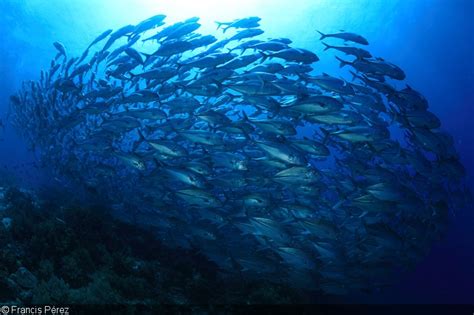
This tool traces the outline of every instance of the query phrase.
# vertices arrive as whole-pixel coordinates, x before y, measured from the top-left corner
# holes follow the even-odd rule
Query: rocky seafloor
[[[292,289],[284,285],[270,283],[262,279],[249,280],[242,278],[228,277],[197,251],[170,248],[156,240],[152,231],[114,219],[104,206],[86,206],[70,203],[64,205],[63,201],[41,201],[31,192],[17,188],[4,186],[0,190],[0,304],[137,304],[152,305],[171,304],[175,305],[200,304],[244,304],[307,303],[322,301],[316,293]]]

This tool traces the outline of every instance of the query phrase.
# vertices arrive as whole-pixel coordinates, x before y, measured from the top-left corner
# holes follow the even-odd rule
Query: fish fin
[[[280,222],[283,224],[288,224],[295,223],[295,221],[298,221],[294,218],[290,218],[286,219]]]
[[[406,127],[410,126],[408,122],[403,119],[403,116],[394,108],[392,108],[389,112],[391,120],[391,124],[393,124],[395,122],[402,121],[402,125],[403,125]]]
[[[335,204],[332,208],[333,210],[337,210],[344,202],[344,200],[341,200]]]
[[[224,89],[223,88],[223,86],[222,82],[221,82],[218,80],[213,79],[213,81],[212,79],[213,83],[217,85],[220,90]]]
[[[358,78],[360,78],[358,74],[353,71],[348,71],[351,73],[352,77],[352,81],[353,81]]]
[[[138,128],[137,127],[137,131],[139,136],[139,141],[147,141],[147,140],[142,131]]]
[[[340,61],[340,68],[341,68],[347,65],[350,65],[351,63],[342,59],[337,56],[334,57],[339,61]]]
[[[139,39],[140,35],[133,33],[129,33],[131,34],[126,34],[125,37],[127,37],[127,42],[132,42],[130,41],[134,40],[134,38],[138,37],[137,40]]]
[[[180,70],[181,70],[182,67],[186,65],[181,63],[180,64],[177,60],[176,64],[178,72]],[[193,80],[197,78],[199,74],[198,72]],[[185,70],[186,72],[186,69]]]
[[[217,226],[217,229],[221,229],[222,228],[228,224],[229,224],[229,222],[225,222],[220,224]]]
[[[247,210],[244,208],[243,207],[240,211],[231,215],[230,214],[230,218],[243,218],[247,217]],[[249,232],[242,232],[241,236],[242,235],[248,235],[251,233]]]
[[[323,42],[322,43],[325,47],[326,48],[322,51],[325,51],[331,48],[333,48],[333,47]]]
[[[240,113],[242,113],[242,118],[243,116],[244,121],[248,122],[252,122],[251,121],[248,117],[245,111],[244,110]]]
[[[339,96],[343,103],[348,103],[348,100],[344,97],[341,95]],[[346,83],[345,86],[346,86],[350,83],[344,82]]]
[[[320,127],[320,129],[324,136],[321,142],[324,144],[327,144],[328,139],[329,141],[330,131],[324,128]]]
[[[221,22],[215,21],[215,22],[217,25],[217,30],[219,30],[223,25],[227,25],[226,24],[225,22]]]
[[[271,248],[270,246],[259,246],[256,251],[259,252],[264,251],[268,249],[272,249]],[[242,271],[244,271],[243,269]]]
[[[262,56],[262,62],[266,61],[268,58],[272,58],[271,57],[270,55],[265,53],[261,51],[260,53]]]
[[[259,76],[258,79],[260,82],[260,90],[262,90],[264,88],[265,84],[265,82],[262,77]]]
[[[156,165],[156,166],[158,169],[164,167],[166,167],[166,165],[161,161],[155,157],[153,157],[153,161]]]
[[[145,56],[145,62],[144,60],[143,64],[147,64],[149,59],[154,56],[151,54],[141,52],[141,54]]]
[[[133,79],[138,75],[136,75],[131,72],[127,73],[130,75],[130,79],[128,80],[133,81]]]
[[[321,40],[325,39],[327,36],[327,35],[319,31],[316,31],[321,35],[320,40]]]

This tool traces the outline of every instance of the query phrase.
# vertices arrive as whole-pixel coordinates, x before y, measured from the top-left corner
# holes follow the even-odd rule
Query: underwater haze
[[[265,281],[298,288],[349,303],[474,303],[474,214],[469,192],[474,190],[474,134],[471,127],[474,108],[474,2],[469,0],[275,0],[205,1],[111,0],[29,1],[1,0],[1,36],[0,145],[0,185],[16,185],[34,192],[51,188],[50,199],[66,188],[87,200],[103,197],[121,220],[136,223],[135,211],[143,210],[140,225],[152,225],[162,243],[184,252],[196,249],[233,280]],[[128,47],[114,55],[126,61],[106,68],[80,68],[81,61],[64,71],[67,61],[79,57],[99,34],[105,35],[83,59],[99,58],[105,43],[120,27],[137,24],[160,13],[167,16],[140,34],[129,31],[110,44],[109,54],[122,44]],[[177,22],[190,28],[175,38],[153,38],[143,44],[142,40]],[[22,82],[39,81],[41,70],[51,73],[57,64],[57,83],[28,86]],[[36,89],[43,98],[57,97],[61,109],[37,106]],[[215,41],[199,47],[185,46],[200,37],[193,33],[216,36]],[[358,98],[374,100],[373,109],[359,108]],[[236,67],[231,61],[255,54],[246,65]],[[268,46],[237,47],[255,38]],[[338,38],[344,31],[361,35],[370,45],[357,37]],[[408,111],[406,94],[418,100]],[[254,257],[243,251],[247,246],[256,248]],[[122,133],[121,139],[107,142],[113,133]],[[239,24],[230,22],[249,17],[259,17]],[[143,72],[151,64],[159,73]],[[64,124],[55,125],[59,118],[69,115]],[[125,64],[134,66],[121,72],[116,69]],[[98,103],[110,106],[110,111],[95,107]],[[251,29],[241,38],[227,38]],[[105,96],[89,96],[97,92],[112,93]],[[280,69],[269,70],[276,59]],[[317,190],[317,197],[308,192],[307,187]],[[345,53],[347,46],[361,49]],[[303,280],[308,274],[315,286]],[[395,272],[386,275],[383,265]],[[77,105],[79,115],[71,111]]]

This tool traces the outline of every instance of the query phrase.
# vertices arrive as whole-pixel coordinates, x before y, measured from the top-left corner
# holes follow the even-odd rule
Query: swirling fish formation
[[[354,290],[373,290],[390,283],[394,270],[413,265],[427,253],[433,241],[441,236],[447,225],[449,211],[458,207],[465,193],[462,183],[464,172],[450,135],[440,130],[440,120],[428,110],[428,102],[421,94],[407,85],[397,88],[405,78],[403,70],[361,48],[369,43],[362,36],[352,33],[320,34],[326,49],[337,53],[342,70],[350,69],[352,80],[344,73],[333,75],[318,72],[318,55],[306,49],[293,47],[290,38],[263,39],[258,16],[217,23],[225,32],[215,35],[198,35],[199,17],[165,26],[165,15],[157,15],[137,24],[106,31],[96,38],[78,58],[70,58],[63,44],[56,42],[57,55],[38,81],[26,82],[18,93],[11,97],[12,121],[16,128],[41,155],[41,160],[58,174],[110,200],[118,217],[154,227],[159,238],[168,245],[197,249],[229,276],[235,275],[284,283],[332,294],[345,294]],[[345,44],[331,45],[327,43],[342,40]]]

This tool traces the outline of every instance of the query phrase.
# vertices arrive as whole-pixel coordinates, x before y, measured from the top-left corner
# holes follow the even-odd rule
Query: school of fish
[[[450,135],[440,129],[441,122],[428,108],[428,102],[420,93],[404,83],[405,71],[390,62],[374,57],[365,48],[369,42],[360,35],[343,31],[332,34],[314,33],[315,43],[320,35],[326,58],[337,58],[342,70],[334,75],[318,72],[319,56],[309,50],[295,47],[289,38],[265,38],[258,16],[218,23],[217,36],[198,34],[199,18],[195,17],[170,25],[165,24],[166,15],[156,15],[137,24],[102,32],[79,57],[70,57],[63,43],[55,42],[56,56],[37,81],[24,82],[20,91],[11,97],[11,122],[41,157],[41,162],[63,177],[110,201],[118,217],[155,228],[160,239],[169,246],[198,249],[220,268],[226,276],[240,276],[317,290],[329,294],[346,294],[353,291],[378,289],[391,283],[395,270],[412,266],[427,254],[433,241],[441,237],[447,226],[449,213],[461,207],[466,190],[463,184],[465,173]]]

